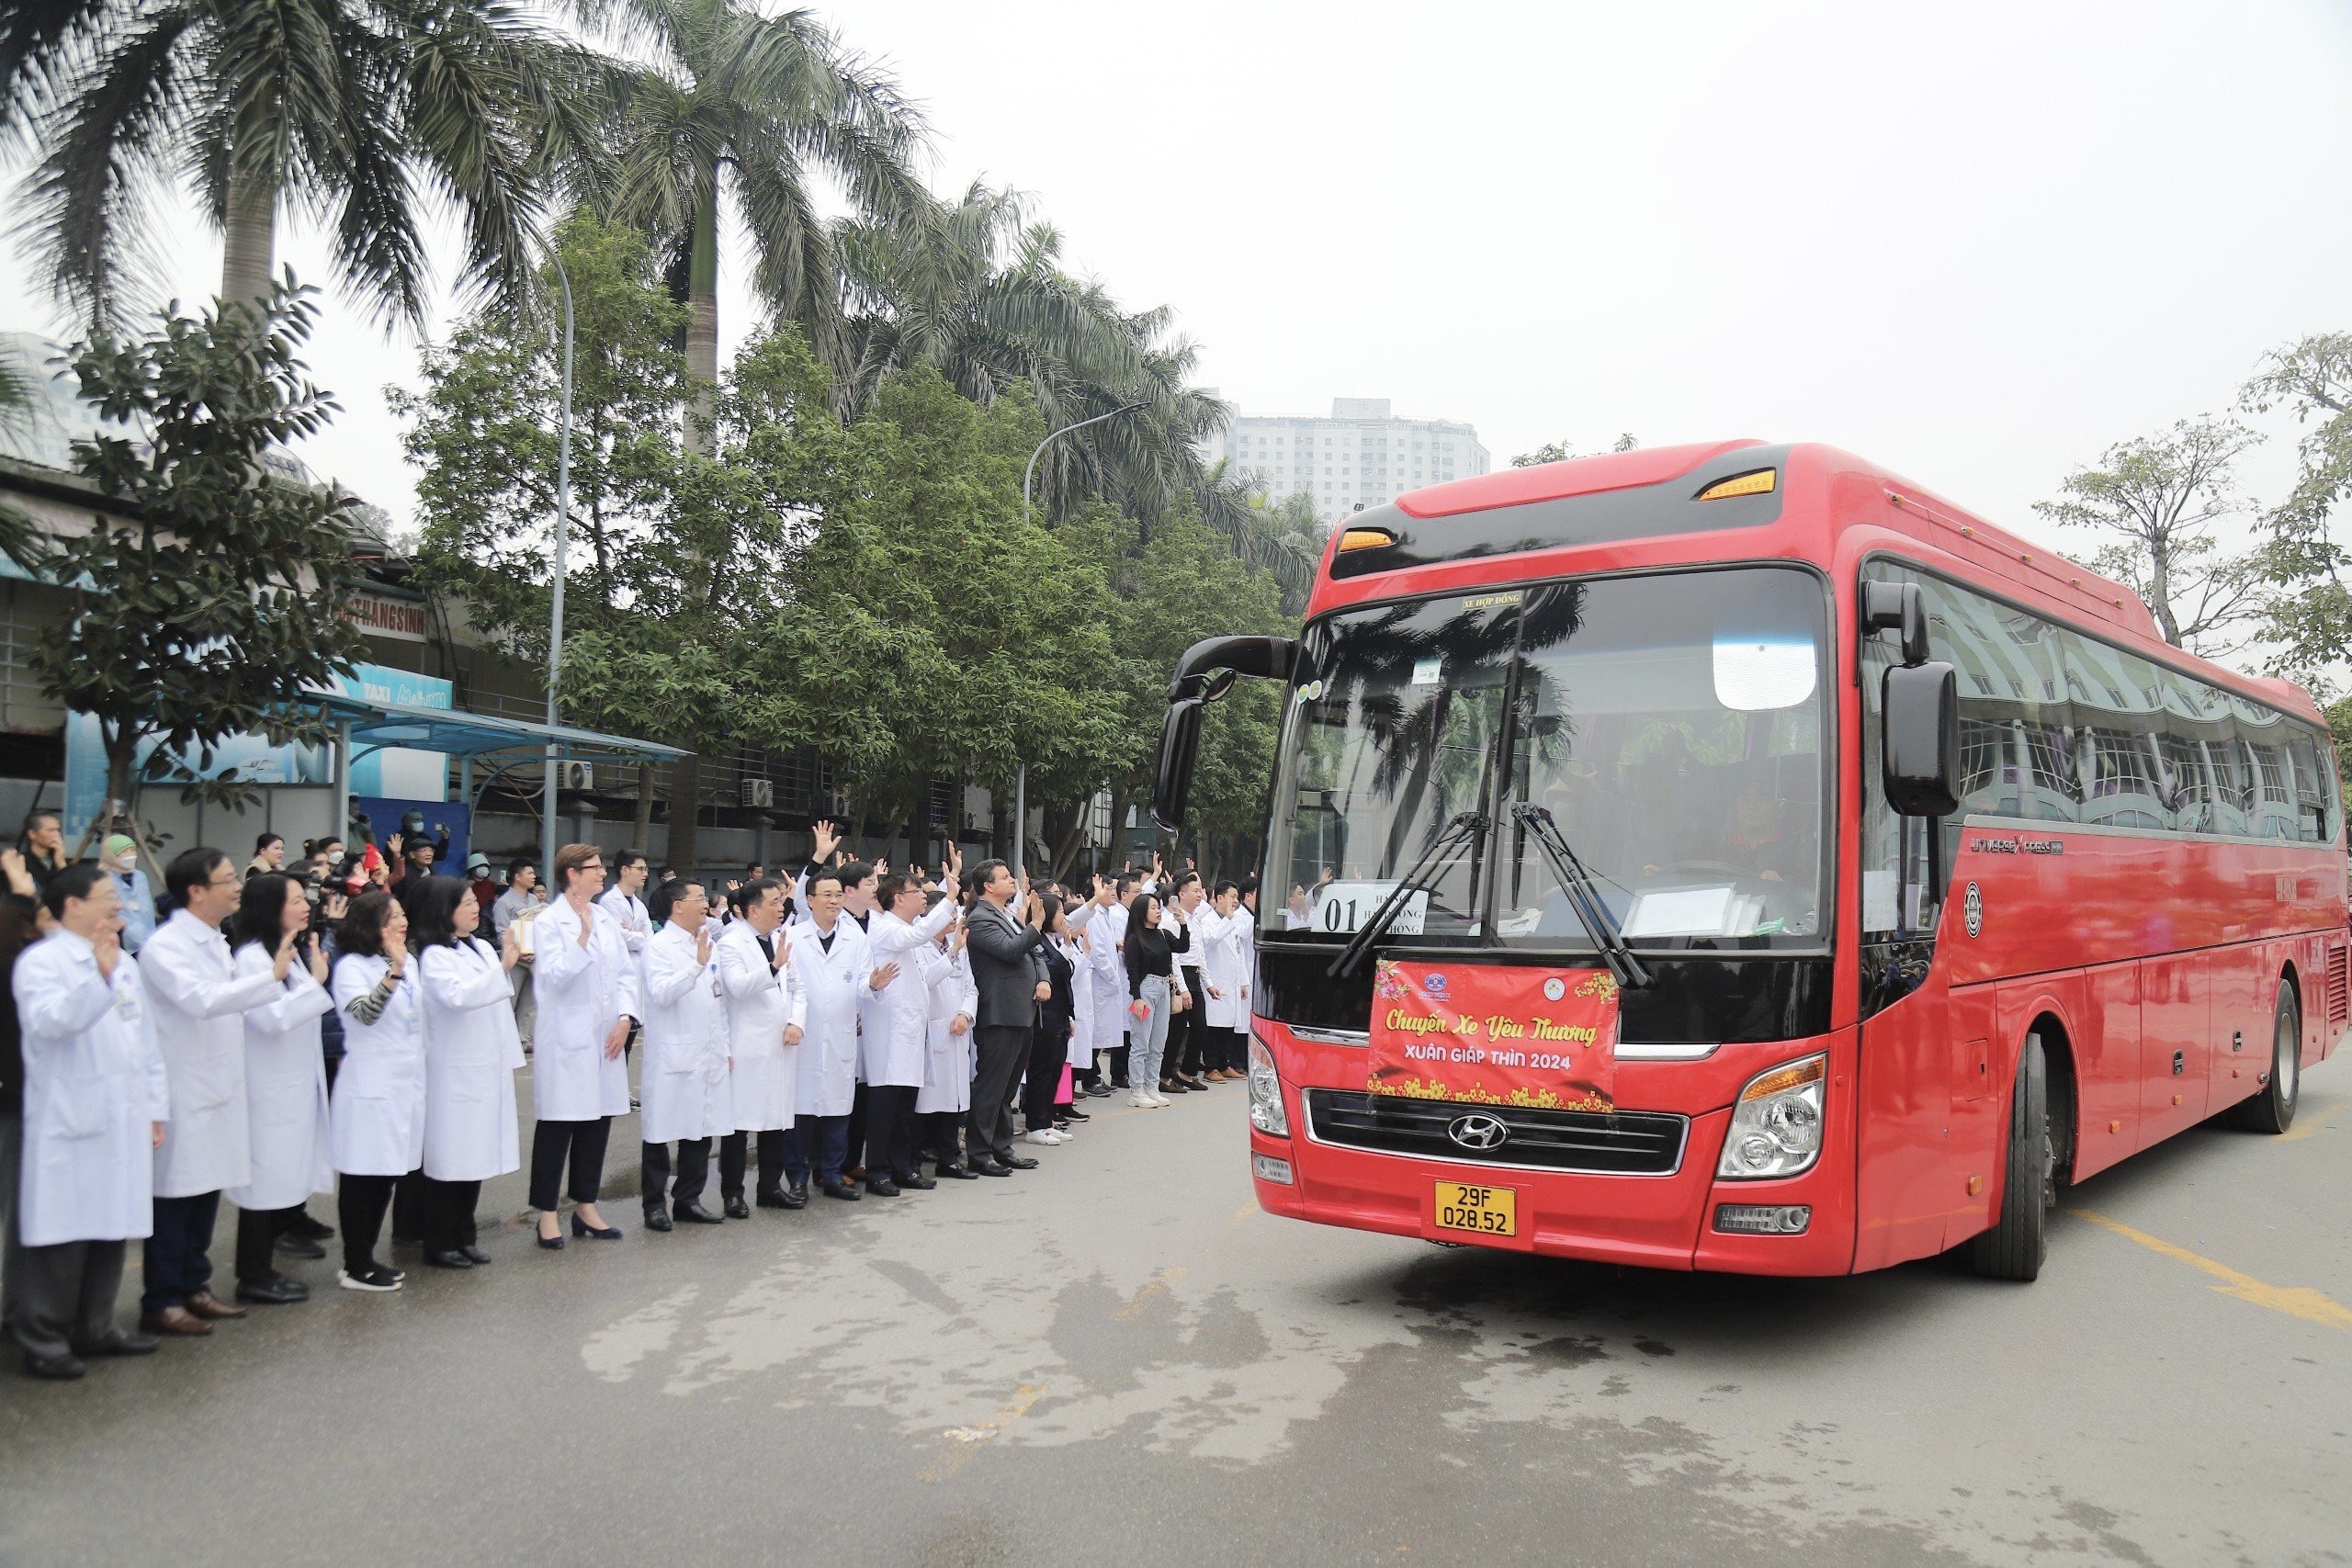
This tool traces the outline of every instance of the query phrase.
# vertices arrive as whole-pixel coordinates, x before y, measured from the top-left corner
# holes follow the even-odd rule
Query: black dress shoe
[[[785,1206],[790,1208],[805,1207],[809,1198],[809,1184],[806,1178],[789,1185],[784,1190]]]
[[[902,1189],[920,1190],[935,1190],[938,1182],[917,1170],[894,1176],[893,1179]]]
[[[763,1208],[788,1208],[797,1206],[790,1201],[790,1194],[785,1188],[760,1190],[755,1197],[758,1206]]]
[[[644,1224],[649,1230],[656,1232],[669,1232],[674,1227],[668,1213],[659,1208],[648,1208],[643,1211]]]
[[[954,1174],[962,1175],[993,1177],[1009,1177],[1012,1173],[1010,1168],[998,1161],[991,1156],[983,1155],[972,1157],[968,1171],[958,1171]],[[948,1168],[943,1168],[943,1174],[950,1174]]]
[[[740,1193],[724,1198],[724,1213],[727,1219],[747,1219],[751,1217],[751,1207]]]
[[[616,1241],[624,1235],[617,1227],[610,1226],[600,1227],[589,1224],[575,1209],[571,1217],[571,1232],[573,1236],[605,1241]]]
[[[871,1176],[865,1179],[865,1191],[874,1196],[895,1197],[902,1195],[902,1190],[891,1178],[881,1176]]]
[[[705,1209],[697,1201],[673,1205],[673,1213],[675,1220],[682,1223],[696,1224],[719,1224],[724,1223],[722,1217]]]
[[[437,1268],[454,1269],[469,1269],[474,1266],[471,1259],[462,1252],[455,1249],[435,1251],[428,1250],[424,1256],[424,1260],[427,1265]]]
[[[312,1241],[322,1241],[333,1238],[335,1235],[334,1227],[319,1221],[303,1210],[298,1210],[285,1221],[285,1233],[298,1235]]]
[[[1168,1079],[1162,1081],[1158,1092],[1163,1096],[1190,1092],[1189,1089],[1181,1079]]]
[[[1087,1122],[1091,1119],[1090,1115],[1076,1109],[1073,1102],[1072,1106],[1057,1108],[1057,1120],[1078,1122]]]
[[[1001,1163],[1012,1170],[1024,1170],[1036,1168],[1038,1161],[1033,1158],[1013,1154],[1003,1157]]]
[[[24,1359],[24,1369],[29,1376],[54,1381],[70,1381],[83,1378],[86,1370],[83,1361],[71,1353],[45,1356],[28,1351]]]
[[[950,1163],[942,1163],[937,1166],[937,1179],[977,1179],[980,1173],[961,1164]]]
[[[74,1353],[84,1358],[143,1356],[155,1353],[160,1346],[160,1339],[152,1336],[119,1330],[108,1337],[87,1344],[74,1346]]]
[[[476,1246],[467,1244],[458,1249],[475,1267],[485,1266],[492,1261],[492,1256]]]
[[[256,1304],[270,1305],[291,1304],[307,1301],[310,1294],[308,1287],[279,1275],[262,1280],[239,1281],[234,1292],[237,1302]]]
[[[1086,1087],[1086,1093],[1092,1097],[1101,1098],[1107,1098],[1114,1092],[1112,1086],[1098,1081]]]
[[[1206,1092],[1209,1085],[1198,1077],[1189,1076],[1180,1076],[1178,1082],[1186,1089],[1193,1092]]]
[[[845,1179],[838,1179],[821,1183],[821,1190],[826,1196],[842,1201],[858,1201],[861,1195],[857,1189]]]
[[[310,1260],[322,1259],[326,1255],[325,1250],[318,1242],[300,1233],[289,1231],[275,1237],[274,1247],[277,1253],[295,1258]]]

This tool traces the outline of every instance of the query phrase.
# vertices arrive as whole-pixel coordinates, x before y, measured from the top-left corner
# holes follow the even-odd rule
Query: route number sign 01
[[[1323,933],[1351,934],[1371,919],[1398,884],[1393,881],[1332,881],[1317,888],[1311,896],[1312,931]],[[1430,896],[1425,890],[1416,890],[1390,923],[1386,934],[1396,936],[1421,935]]]

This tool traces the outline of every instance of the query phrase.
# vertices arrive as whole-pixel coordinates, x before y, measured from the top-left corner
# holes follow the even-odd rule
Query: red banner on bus
[[[1376,1095],[1558,1110],[1605,1111],[1614,1109],[1613,1077],[1620,1010],[1618,987],[1606,970],[1542,968],[1382,960],[1375,974],[1368,1090]]]

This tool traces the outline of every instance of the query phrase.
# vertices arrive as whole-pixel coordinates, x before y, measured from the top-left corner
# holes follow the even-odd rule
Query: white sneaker
[[[1135,1090],[1130,1095],[1129,1103],[1132,1108],[1140,1109],[1148,1109],[1156,1108],[1159,1102],[1152,1096],[1144,1090]]]
[[[1037,1130],[1028,1132],[1023,1134],[1025,1141],[1034,1144],[1050,1146],[1059,1143],[1060,1139],[1049,1130]]]
[[[1154,1108],[1165,1108],[1172,1105],[1173,1101],[1169,1098],[1152,1090],[1150,1097]]]

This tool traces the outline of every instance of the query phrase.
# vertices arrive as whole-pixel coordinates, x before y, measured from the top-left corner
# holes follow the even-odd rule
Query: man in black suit
[[[1038,923],[1018,919],[1010,909],[1020,888],[1004,861],[989,860],[974,868],[981,897],[968,918],[967,949],[978,998],[975,1033],[977,1061],[969,1118],[969,1168],[982,1175],[1002,1177],[1013,1169],[1034,1168],[1037,1161],[1013,1153],[1011,1100],[1014,1081],[1032,1052],[1036,1003],[1051,994],[1041,953],[1046,935]]]

